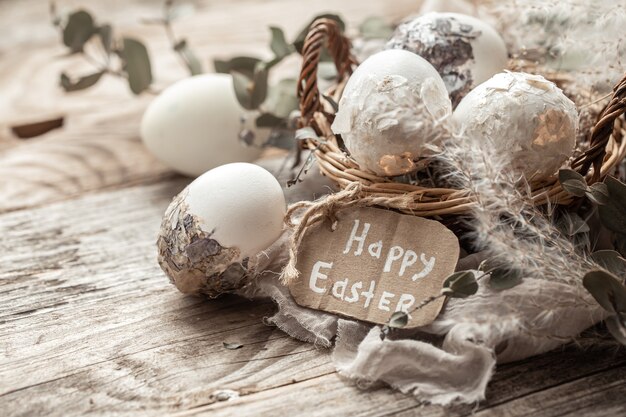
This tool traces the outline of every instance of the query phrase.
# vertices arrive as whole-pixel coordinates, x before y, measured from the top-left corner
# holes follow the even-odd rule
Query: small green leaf
[[[292,130],[281,128],[273,128],[266,142],[261,146],[266,147],[273,147],[282,149],[289,150],[293,149],[295,145],[294,134]]]
[[[626,289],[619,279],[612,274],[602,270],[596,270],[587,273],[583,279],[583,284],[586,289],[605,310],[612,312],[626,313]]]
[[[382,17],[373,16],[365,19],[359,26],[359,31],[362,37],[368,39],[388,39],[392,35],[393,31],[392,25],[385,21]]]
[[[591,256],[592,260],[597,264],[609,272],[616,275],[618,277],[623,278],[626,273],[626,260],[618,252],[611,250],[602,250],[592,253]]]
[[[571,237],[581,233],[586,233],[590,231],[590,227],[585,220],[575,213],[564,213],[562,217],[559,218],[556,224],[557,229],[561,231],[565,236]]]
[[[65,73],[62,73],[60,79],[60,83],[62,87],[66,92],[70,92],[82,90],[90,87],[96,84],[104,74],[104,71],[100,71],[95,73],[80,77],[75,81],[71,80]]]
[[[307,126],[296,130],[295,135],[295,139],[299,141],[304,140],[312,139],[318,141],[320,139],[315,131],[312,127]]]
[[[558,178],[560,183],[562,183],[568,180],[575,180],[586,183],[586,181],[584,177],[579,173],[571,169],[560,169],[558,173]]]
[[[267,97],[268,89],[268,79],[269,73],[267,69],[262,65],[258,65],[256,70],[254,74],[252,87],[251,98],[251,103],[252,109],[256,109],[264,102]]]
[[[282,118],[270,113],[263,113],[255,119],[255,123],[256,127],[263,128],[273,128],[283,126],[285,125],[285,120]]]
[[[85,44],[95,32],[94,21],[91,15],[87,12],[83,10],[79,10],[69,15],[67,23],[63,30],[63,42],[65,46],[69,47],[72,53],[81,52]]]
[[[262,62],[260,59],[254,57],[240,56],[226,61],[222,60],[214,60],[214,65],[216,72],[221,73],[229,73],[233,71],[236,71],[244,75],[250,79],[252,79],[256,68],[259,63]]]
[[[123,49],[119,52],[120,56],[124,63],[123,67],[128,75],[128,81],[131,91],[135,94],[139,94],[149,87],[152,82],[152,73],[150,59],[147,49],[143,43],[133,38],[123,38]]]
[[[563,182],[561,184],[564,190],[573,195],[579,197],[584,197],[588,189],[586,182],[582,182],[578,180],[574,179],[570,179]]]
[[[604,181],[604,184],[606,184],[609,196],[609,201],[604,205],[597,206],[601,222],[609,229],[622,234],[626,234],[626,185],[613,177],[607,176]]]
[[[234,350],[239,349],[243,347],[243,344],[234,342],[223,342],[223,347],[230,350]]]
[[[280,80],[277,84],[269,87],[268,96],[264,106],[268,110],[273,114],[279,117],[286,118],[290,115],[292,111],[297,110],[299,106],[299,102],[296,94],[297,80],[289,78]]]
[[[498,290],[503,290],[512,288],[518,285],[522,282],[523,278],[522,272],[516,269],[497,268],[492,271],[489,276],[489,285],[491,289]]]
[[[110,24],[101,25],[97,30],[98,36],[103,48],[108,55],[111,51],[112,47],[112,28]]]
[[[182,56],[189,71],[191,76],[201,74],[203,71],[202,65],[197,56],[193,52],[187,43],[186,39],[183,39],[174,45],[174,50],[178,52]]]
[[[232,71],[233,85],[235,91],[236,97],[241,106],[245,109],[249,110],[253,109],[251,102],[252,86],[252,81],[242,73],[236,71]]]
[[[271,26],[270,28],[271,34],[271,38],[270,47],[276,58],[281,58],[281,59],[292,53],[294,47],[286,41],[284,33],[281,29],[277,27]]]
[[[403,328],[407,325],[408,321],[409,318],[407,313],[402,311],[398,311],[398,312],[393,313],[390,318],[387,325],[391,328]]]
[[[603,183],[595,183],[591,185],[586,193],[587,198],[588,198],[594,203],[598,205],[603,205],[608,204],[610,199],[609,196],[608,187]]]
[[[478,284],[475,276],[472,271],[459,271],[449,276],[445,281],[443,285],[444,292],[452,297],[465,298],[474,294],[478,291]]]
[[[605,321],[607,328],[616,341],[620,342],[622,345],[626,346],[626,319],[618,314],[616,314],[607,318]]]
[[[337,21],[341,31],[345,31],[345,24],[341,17],[336,14],[325,13],[316,16],[302,29],[294,41],[293,45],[298,53],[302,53],[302,48],[304,44],[304,41],[312,23],[316,20],[320,18],[325,18]]]

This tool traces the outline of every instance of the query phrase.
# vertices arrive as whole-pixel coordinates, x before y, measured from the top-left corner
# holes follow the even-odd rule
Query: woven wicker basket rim
[[[322,48],[327,46],[335,62],[338,73],[337,83],[329,94],[337,102],[345,84],[357,64],[350,51],[350,41],[343,35],[335,20],[321,18],[313,23],[305,41],[303,49],[303,61],[298,88],[301,115],[300,126],[312,126],[319,136],[325,139],[324,144],[312,138],[304,142],[304,147],[313,152],[322,173],[330,178],[343,189],[359,181],[364,196],[375,198],[375,205],[398,210],[405,213],[425,217],[463,214],[471,210],[474,199],[469,191],[445,188],[433,188],[396,182],[359,168],[359,164],[341,150],[330,126],[334,117],[334,110],[330,101],[323,101],[317,86],[317,69]],[[602,180],[605,176],[610,175],[626,156],[626,124],[621,117],[626,111],[626,75],[615,87],[610,101],[598,114],[596,123],[589,133],[589,144],[587,149],[571,162],[571,168],[583,175],[589,185]],[[577,199],[562,188],[556,174],[538,183],[531,184],[533,203],[537,205],[552,204],[565,205],[574,204]],[[554,79],[555,74],[545,76]]]

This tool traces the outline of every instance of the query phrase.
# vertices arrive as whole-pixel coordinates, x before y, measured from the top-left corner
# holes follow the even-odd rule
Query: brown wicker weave
[[[396,182],[360,168],[358,164],[340,148],[340,140],[332,132],[330,127],[334,118],[334,110],[330,101],[321,99],[317,84],[317,69],[322,48],[325,44],[335,62],[338,72],[337,85],[327,94],[337,102],[344,86],[357,63],[350,51],[350,42],[342,33],[335,21],[328,19],[319,19],[312,24],[303,48],[303,63],[298,86],[301,114],[300,125],[313,127],[318,134],[326,140],[323,144],[313,139],[306,140],[303,146],[313,152],[323,174],[331,178],[343,189],[360,182],[361,198],[371,199],[374,205],[395,209],[408,214],[426,217],[466,213],[473,205],[473,197],[465,190],[442,188],[431,188]],[[626,111],[626,75],[614,89],[610,102],[599,112],[596,123],[589,133],[586,148],[571,164],[571,168],[584,175],[589,184],[602,180],[607,175],[613,172],[626,155],[626,124],[621,117]],[[552,177],[531,185],[535,205],[542,205],[548,203],[566,205],[574,202],[575,198],[562,189],[555,173]],[[552,74],[543,74],[556,82]],[[566,78],[560,82],[567,82]]]

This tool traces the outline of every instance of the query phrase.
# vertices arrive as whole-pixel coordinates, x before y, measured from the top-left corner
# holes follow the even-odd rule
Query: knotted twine
[[[333,232],[336,228],[337,220],[336,214],[340,211],[355,207],[368,207],[386,204],[408,209],[410,204],[414,199],[413,194],[403,194],[396,197],[367,195],[363,192],[363,184],[359,182],[352,182],[343,190],[314,201],[301,201],[293,204],[288,208],[285,218],[285,226],[293,231],[289,243],[289,259],[281,274],[281,282],[285,285],[292,283],[300,274],[296,267],[298,258],[299,247],[308,228],[329,218]],[[299,217],[299,221],[295,220]]]

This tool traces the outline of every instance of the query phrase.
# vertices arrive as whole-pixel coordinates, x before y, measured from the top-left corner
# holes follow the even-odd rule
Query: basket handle
[[[610,101],[603,109],[598,116],[596,123],[591,132],[590,143],[590,147],[581,155],[573,161],[572,167],[579,167],[579,172],[584,176],[593,165],[594,170],[592,182],[600,181],[600,171],[606,151],[606,146],[613,132],[615,121],[626,112],[626,74],[614,88],[612,97]]]
[[[357,63],[356,59],[350,53],[350,41],[342,33],[341,29],[336,21],[328,18],[320,18],[313,22],[306,37],[302,51],[303,60],[297,90],[300,106],[301,117],[299,122],[301,127],[311,124],[314,113],[322,109],[319,90],[317,84],[317,71],[322,49],[326,41],[328,49],[334,61],[338,74],[338,81],[342,81],[347,76],[352,74],[353,68]]]

